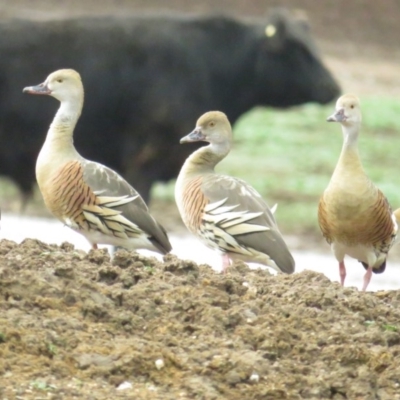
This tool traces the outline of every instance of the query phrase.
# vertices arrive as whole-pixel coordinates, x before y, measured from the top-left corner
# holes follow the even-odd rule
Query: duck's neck
[[[39,154],[36,166],[36,170],[38,181],[45,179],[61,165],[68,161],[80,158],[73,144],[73,132],[82,110],[83,101],[66,101],[62,102],[49,128],[44,144]]]
[[[358,140],[359,126],[357,125],[348,126],[342,125],[343,140],[343,144],[339,160],[334,173],[334,177],[338,174],[342,175],[345,174],[361,174],[365,175],[364,169],[363,169],[359,155],[358,148]]]
[[[79,104],[71,102],[62,102],[50,126],[45,142],[45,146],[49,146],[53,147],[55,151],[68,148],[73,147],[73,132],[82,110],[82,104]]]
[[[76,153],[73,143],[73,135],[76,124],[77,123],[82,110],[82,102],[65,102],[67,101],[61,103],[60,107],[57,112],[49,129],[42,149],[53,154],[62,155],[69,152]]]
[[[207,146],[201,148],[196,151],[190,156],[188,158],[183,165],[181,174],[186,176],[196,174],[201,174],[209,172],[213,172],[216,165],[223,159],[224,159],[229,152],[230,151],[231,143],[227,142],[228,143],[215,144],[211,144]]]

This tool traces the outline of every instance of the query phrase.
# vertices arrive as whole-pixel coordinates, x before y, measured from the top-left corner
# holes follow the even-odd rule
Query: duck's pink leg
[[[372,274],[372,268],[370,265],[367,270],[364,276],[363,283],[362,291],[366,291],[367,287],[370,282]]]
[[[229,257],[225,252],[222,256],[222,273],[226,274],[227,270],[231,264],[231,262]]]
[[[92,244],[92,249],[96,250],[97,248],[98,250],[98,247],[96,243]]]
[[[345,266],[344,261],[342,261],[339,263],[339,267],[340,281],[341,285],[344,286],[344,282],[346,277],[346,270]]]

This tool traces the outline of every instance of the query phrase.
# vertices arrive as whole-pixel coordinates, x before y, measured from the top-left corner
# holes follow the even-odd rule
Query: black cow
[[[293,19],[284,12],[275,12],[263,23],[247,23],[223,16],[207,17],[179,16],[135,16],[123,18],[82,18],[39,22],[23,20],[1,21],[0,26],[0,174],[7,175],[15,180],[25,195],[29,195],[35,181],[34,172],[36,158],[58,104],[53,99],[33,98],[22,94],[22,87],[43,81],[50,72],[62,68],[75,68],[82,76],[86,94],[84,109],[75,131],[75,143],[78,150],[84,157],[100,162],[120,172],[147,199],[152,184],[156,181],[166,181],[176,177],[187,155],[195,149],[190,146],[179,146],[179,139],[190,130],[198,117],[208,110],[221,110],[227,114],[231,122],[235,122],[239,116],[256,105],[286,107],[308,102],[327,103],[339,95],[339,88],[333,77],[323,65],[304,22]]]

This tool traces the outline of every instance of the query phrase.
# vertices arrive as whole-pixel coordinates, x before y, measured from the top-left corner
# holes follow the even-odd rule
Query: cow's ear
[[[311,29],[309,19],[307,14],[304,10],[298,9],[292,11],[291,16],[292,14],[294,24],[295,24],[301,29],[305,31],[310,31]]]
[[[304,31],[309,32],[311,31],[311,27],[309,21],[304,19],[301,19],[297,20],[298,25],[304,30]]]

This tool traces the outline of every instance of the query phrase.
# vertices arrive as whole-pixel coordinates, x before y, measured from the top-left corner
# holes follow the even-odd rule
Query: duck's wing
[[[244,181],[227,176],[215,174],[203,177],[198,193],[203,199],[204,206],[200,220],[203,232],[210,233],[209,237],[217,243],[218,247],[232,253],[243,253],[249,248],[268,255],[276,264],[282,272],[290,273],[294,271],[294,261],[278,228],[273,212],[258,192]]]
[[[82,159],[69,162],[62,169],[58,175],[60,192],[59,196],[66,206],[65,215],[70,221],[82,230],[88,229],[96,230],[105,235],[110,235],[121,239],[138,238],[144,235],[161,253],[167,253],[172,249],[164,228],[151,216],[145,203],[138,192],[122,178],[119,174],[107,167],[98,163]]]

